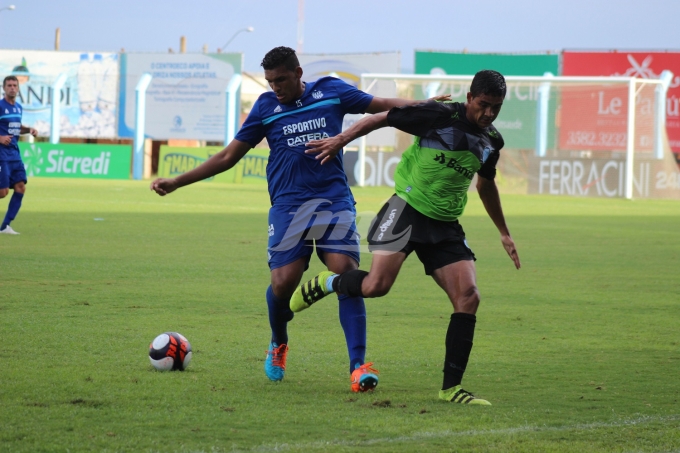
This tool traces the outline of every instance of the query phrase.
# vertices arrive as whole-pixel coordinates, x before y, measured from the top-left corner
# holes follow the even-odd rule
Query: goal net
[[[625,77],[557,77],[547,74],[542,77],[506,76],[508,90],[501,112],[494,124],[504,137],[505,143],[497,169],[497,184],[502,192],[575,196],[642,198],[680,198],[680,149],[671,149],[666,131],[666,94],[672,75],[666,70],[660,79],[640,79]],[[344,159],[352,183],[359,185],[394,185],[393,174],[402,153],[412,143],[413,137],[399,131],[393,130],[352,142]],[[362,74],[361,85],[362,90],[378,95],[391,89],[401,98],[424,100],[435,95],[451,94],[453,101],[464,102],[473,76],[448,76],[384,74]]]

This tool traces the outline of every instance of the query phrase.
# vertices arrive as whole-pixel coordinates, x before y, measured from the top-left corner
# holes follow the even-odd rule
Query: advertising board
[[[618,86],[591,88],[586,91],[575,89],[563,92],[562,97],[561,123],[559,139],[560,147],[573,150],[585,149],[597,150],[625,149],[628,106],[628,86]],[[646,79],[657,79],[663,70],[671,70],[674,75],[667,95],[666,106],[666,126],[671,150],[676,154],[680,153],[680,52],[587,52],[565,51],[563,55],[563,75],[572,76],[615,76],[636,77]],[[645,90],[639,93],[636,108],[636,122],[653,123],[654,90]],[[636,137],[636,151],[646,150],[651,151],[652,138],[642,134]]]
[[[416,51],[415,56],[415,74],[450,75],[473,75],[482,69],[493,69],[506,76],[542,76],[547,72],[558,75],[558,55],[544,54],[482,54]],[[535,149],[538,92],[539,84],[521,83],[507,83],[508,91],[500,114],[494,124],[504,137],[506,148],[519,149]],[[464,83],[448,83],[437,85],[435,94],[451,94],[454,101],[464,102],[469,88],[469,82]],[[554,119],[556,102],[549,102],[549,143],[554,135]],[[428,97],[427,91],[430,84],[424,84],[422,98]]]
[[[158,176],[167,178],[179,175],[195,168],[223,149],[221,146],[207,147],[174,147],[163,145],[160,150],[159,159]],[[269,156],[269,149],[255,148],[249,151],[232,169],[205,180],[207,182],[244,183],[267,184],[266,169]]]
[[[60,136],[65,137],[88,138],[112,138],[116,136],[117,94],[119,73],[118,54],[112,53],[36,51],[30,50],[0,50],[0,74],[17,76],[21,88],[17,100],[24,108],[22,123],[38,129],[39,135],[46,136],[50,135],[51,105],[55,97],[51,87],[62,73],[68,75],[65,84],[58,96],[60,103]]]
[[[23,162],[28,176],[100,179],[129,179],[131,166],[131,147],[127,145],[79,144],[53,144],[44,142],[32,143],[26,143],[20,142],[19,146]]]
[[[234,74],[240,73],[242,68],[242,54],[166,54],[144,53],[121,53],[120,111],[118,132],[121,137],[133,137],[135,117],[135,88],[141,76],[147,72],[153,77],[146,91],[146,112],[145,133],[148,138],[157,139],[190,139],[212,141],[223,141],[225,133],[226,101],[225,92],[228,84]]]

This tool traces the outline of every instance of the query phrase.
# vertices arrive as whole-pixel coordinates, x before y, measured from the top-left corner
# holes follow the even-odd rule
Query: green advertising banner
[[[416,51],[415,56],[415,74],[430,74],[434,68],[441,68],[446,74],[459,75],[473,75],[477,72],[484,69],[493,69],[507,76],[540,76],[547,72],[557,75],[559,61],[557,54],[480,54]]]
[[[131,166],[131,147],[127,145],[77,144],[26,143],[20,142],[19,146],[22,158],[28,176],[109,179],[129,179]]]
[[[160,151],[158,173],[158,177],[174,177],[195,168],[223,149],[221,146],[196,148],[188,147],[173,147],[162,145]],[[266,184],[266,168],[269,156],[269,149],[257,148],[251,150],[231,169],[204,181],[211,181],[231,183],[245,183]]]
[[[542,54],[515,55],[511,54],[478,54],[416,51],[415,56],[415,74],[450,75],[473,75],[481,69],[493,69],[507,76],[541,76],[547,72],[558,75],[558,55]],[[502,110],[494,125],[503,134],[506,149],[534,149],[536,140],[537,104],[539,83],[508,83],[508,89]],[[439,85],[438,94],[451,94],[454,101],[464,101],[469,88],[469,83],[452,83]],[[557,102],[551,99],[549,117],[549,132],[548,143],[554,142],[554,116]]]

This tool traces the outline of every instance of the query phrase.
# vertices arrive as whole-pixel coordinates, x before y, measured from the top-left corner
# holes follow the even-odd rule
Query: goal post
[[[498,168],[500,189],[505,192],[537,194],[634,198],[680,198],[680,176],[678,169],[680,150],[671,149],[666,131],[667,92],[673,77],[669,71],[664,71],[659,79],[646,79],[627,77],[593,77],[557,76],[547,73],[543,76],[506,76],[508,90],[501,113],[494,124],[504,137],[505,145]],[[360,87],[366,92],[377,94],[379,85],[392,84],[399,98],[423,100],[436,95],[451,94],[453,101],[464,102],[473,76],[381,74],[368,73],[361,76]],[[391,141],[368,147],[366,137],[358,141],[355,173],[357,186],[375,185],[377,181],[389,181],[388,169],[379,169],[368,154],[394,149],[388,159],[398,158],[412,139],[399,131]],[[386,161],[386,156],[378,156],[374,160]],[[382,175],[372,176],[377,171],[387,172]]]

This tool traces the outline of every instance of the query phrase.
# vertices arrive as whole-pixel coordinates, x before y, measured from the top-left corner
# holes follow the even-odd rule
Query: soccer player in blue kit
[[[314,82],[302,82],[303,71],[293,48],[277,47],[268,52],[261,63],[272,91],[261,94],[234,140],[221,151],[196,168],[175,178],[160,178],[151,183],[151,189],[163,196],[181,187],[208,178],[231,168],[252,148],[266,138],[271,151],[266,172],[272,206],[269,213],[268,261],[271,273],[271,283],[266,292],[272,335],[264,366],[266,374],[271,381],[280,381],[284,377],[288,348],[287,325],[294,315],[289,306],[289,301],[309,263],[315,244],[317,254],[330,271],[339,273],[357,269],[359,264],[359,241],[355,223],[355,202],[347,181],[341,154],[328,164],[322,166],[314,157],[305,153],[305,144],[310,141],[340,134],[344,114],[384,112],[393,107],[416,103],[417,101],[373,97],[336,78],[324,77]],[[378,382],[377,371],[371,368],[372,363],[364,363],[366,348],[366,313],[363,298],[339,296],[339,317],[346,339],[350,362],[351,391],[360,392],[374,389]]]
[[[8,205],[8,209],[0,227],[0,233],[16,235],[20,233],[13,230],[10,224],[15,218],[21,206],[27,183],[27,179],[17,142],[19,135],[27,133],[36,136],[37,130],[21,125],[23,107],[16,100],[19,90],[19,82],[15,76],[7,76],[3,81],[4,96],[0,101],[0,198],[4,198],[9,194],[9,189],[13,188],[13,194]]]

